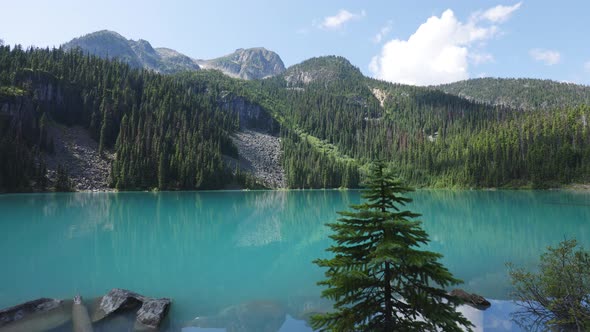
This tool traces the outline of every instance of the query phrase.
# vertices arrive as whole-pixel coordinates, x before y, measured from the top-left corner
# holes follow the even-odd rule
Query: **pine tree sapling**
[[[541,257],[538,273],[534,273],[509,265],[509,273],[514,288],[513,297],[521,308],[512,314],[514,320],[528,331],[544,331],[551,328],[556,331],[590,331],[590,253],[581,249],[577,249],[577,240],[565,240],[556,247],[550,247]]]
[[[362,196],[366,201],[359,205],[351,205],[353,212],[338,212],[342,217],[335,223],[327,224],[335,233],[329,237],[336,243],[327,250],[333,253],[333,258],[315,260],[316,264],[327,269],[326,274],[327,279],[318,284],[328,287],[322,292],[322,296],[334,301],[334,312],[312,316],[311,322],[312,328],[324,331],[456,331],[469,330],[472,325],[463,315],[456,311],[456,306],[460,304],[460,300],[448,294],[443,288],[460,283],[439,261],[442,255],[418,248],[428,243],[429,239],[420,222],[413,219],[420,215],[400,208],[412,200],[402,195],[412,190],[387,171],[384,163],[378,161],[371,168]]]

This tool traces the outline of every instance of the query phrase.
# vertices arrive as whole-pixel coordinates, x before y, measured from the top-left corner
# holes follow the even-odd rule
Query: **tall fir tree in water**
[[[342,217],[335,223],[327,224],[335,233],[329,237],[337,243],[327,249],[334,254],[332,259],[316,259],[315,264],[328,269],[325,273],[327,279],[318,284],[328,287],[322,292],[322,296],[334,301],[334,312],[313,316],[311,322],[314,329],[325,331],[457,331],[470,330],[472,324],[455,309],[461,300],[447,294],[444,288],[461,283],[438,261],[443,255],[418,248],[429,243],[429,236],[421,227],[421,222],[414,219],[421,215],[401,208],[412,199],[402,196],[411,190],[387,171],[384,162],[377,162],[371,166],[362,197],[366,200],[361,205],[351,205],[353,212],[338,212]]]

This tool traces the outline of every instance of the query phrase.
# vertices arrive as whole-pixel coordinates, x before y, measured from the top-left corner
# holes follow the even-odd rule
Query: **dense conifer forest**
[[[223,106],[227,96],[236,96],[258,105],[278,123],[287,186],[291,188],[317,188],[358,187],[369,162],[378,159],[385,160],[413,185],[433,187],[545,187],[590,180],[590,138],[587,121],[590,116],[590,107],[584,106],[585,94],[565,94],[570,102],[566,105],[528,103],[536,107],[514,107],[508,104],[496,104],[475,96],[468,99],[436,89],[393,84],[366,78],[344,58],[336,57],[315,58],[289,68],[285,73],[269,79],[249,81],[230,78],[214,70],[164,75],[130,67],[122,62],[105,60],[76,51],[13,48],[4,45],[0,49],[0,191],[48,190],[46,157],[53,152],[53,138],[47,135],[48,127],[58,125],[84,127],[99,145],[100,154],[114,154],[109,181],[113,188],[128,190],[218,189],[237,182],[243,187],[253,186],[257,182],[225,162],[225,157],[236,158],[238,154],[230,136],[241,128],[236,112]],[[63,165],[60,176],[67,175],[67,165]],[[559,97],[561,91],[556,88],[550,93]],[[536,94],[544,94],[541,86]]]

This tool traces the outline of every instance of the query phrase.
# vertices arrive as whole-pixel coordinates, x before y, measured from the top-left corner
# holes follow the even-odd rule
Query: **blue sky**
[[[103,29],[115,30],[127,38],[148,40],[156,47],[170,47],[195,58],[211,58],[227,54],[238,48],[262,46],[277,52],[288,67],[314,56],[335,54],[346,57],[367,75],[392,81],[423,85],[484,76],[501,77],[533,77],[586,84],[590,84],[590,44],[587,39],[590,32],[587,16],[590,11],[590,1],[503,0],[497,1],[480,0],[354,1],[305,0],[293,1],[274,0],[224,1],[178,1],[132,0],[74,1],[56,0],[48,1],[1,1],[0,38],[9,44],[44,46],[58,45],[80,35]]]

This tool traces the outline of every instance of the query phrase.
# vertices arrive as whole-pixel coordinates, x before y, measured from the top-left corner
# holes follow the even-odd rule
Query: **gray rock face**
[[[238,49],[234,52],[225,56],[219,58],[208,60],[197,60],[197,64],[206,69],[217,69],[229,76],[248,80],[253,79],[260,79],[279,75],[285,71],[285,67],[279,55],[271,51],[264,48],[251,48],[247,49]]]
[[[240,129],[249,129],[269,132],[275,134],[279,132],[279,126],[275,119],[264,109],[258,105],[250,102],[243,97],[226,94],[218,101],[221,109],[238,115]]]
[[[481,296],[474,293],[469,293],[461,289],[453,289],[449,294],[462,300],[467,304],[477,309],[484,310],[491,306],[491,303]]]
[[[46,298],[41,298],[35,300],[23,303],[6,309],[0,310],[0,327],[22,319],[29,315],[50,311],[58,308],[62,306],[63,302],[59,300]]]
[[[140,329],[147,328],[157,328],[165,317],[168,311],[171,302],[168,298],[156,299],[146,297],[137,293],[122,289],[113,289],[101,298],[99,303],[92,316],[92,321],[96,322],[116,312],[140,308],[137,313],[136,324]]]

